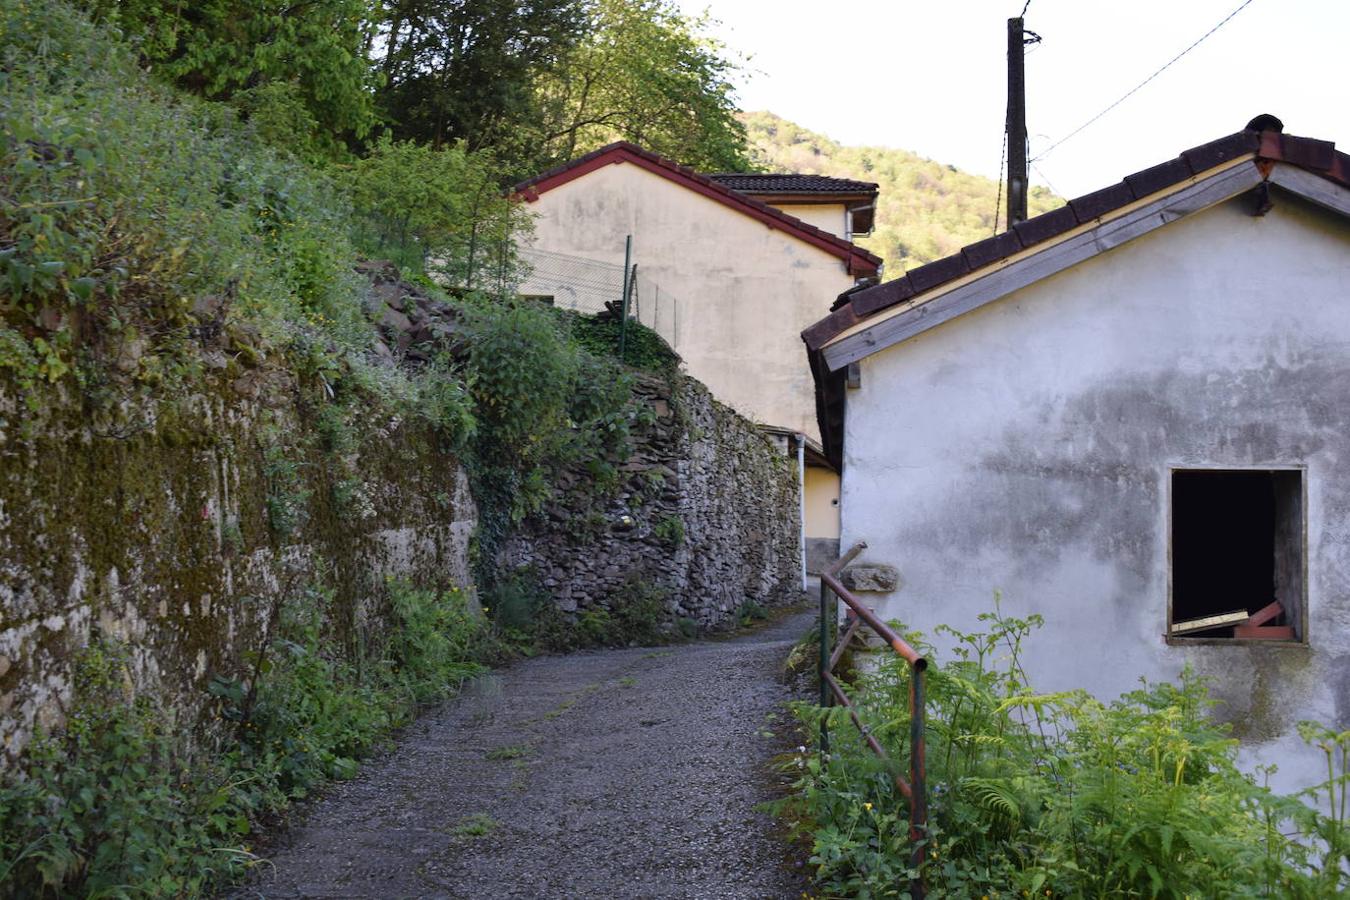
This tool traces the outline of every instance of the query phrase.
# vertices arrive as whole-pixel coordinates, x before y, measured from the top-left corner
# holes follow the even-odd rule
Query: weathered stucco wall
[[[1134,688],[1139,677],[1174,678],[1188,662],[1208,676],[1251,760],[1278,761],[1285,785],[1326,776],[1293,732],[1301,718],[1350,726],[1350,496],[1350,305],[1350,227],[1279,193],[1273,211],[1258,219],[1238,200],[1187,218],[862,361],[861,388],[848,393],[843,494],[843,544],[867,540],[866,561],[897,565],[903,586],[884,601],[884,611],[933,635],[938,622],[973,631],[997,588],[1010,614],[1042,613],[1047,625],[1027,646],[1024,661],[1039,690],[1085,687],[1103,698]],[[1308,644],[1169,645],[1165,640],[1169,586],[1169,469],[1187,467],[1306,467]]]
[[[623,266],[626,235],[633,235],[633,258],[642,274],[678,300],[679,308],[675,345],[690,375],[706,384],[717,398],[756,422],[798,430],[818,439],[811,374],[802,364],[800,331],[827,314],[834,297],[854,284],[839,258],[632,164],[608,165],[546,192],[529,207],[537,216],[533,247]],[[521,293],[551,292],[526,282]]]
[[[0,391],[0,761],[19,752],[35,725],[58,726],[69,698],[72,660],[96,628],[125,642],[130,651],[130,678],[136,687],[154,690],[189,721],[200,707],[210,675],[238,676],[243,651],[257,646],[272,597],[320,583],[333,591],[329,622],[346,639],[381,627],[384,577],[405,575],[421,583],[469,584],[468,544],[477,516],[463,471],[428,429],[397,420],[353,421],[335,449],[333,419],[321,428],[322,385],[307,390],[282,374],[253,370],[180,399],[151,404],[127,401],[112,415],[86,412],[76,400],[48,399],[34,415],[8,384]],[[282,517],[296,528],[281,536],[272,523]]]
[[[645,378],[636,386],[636,399],[651,410],[651,426],[634,431],[631,456],[619,462],[619,483],[612,493],[597,491],[592,476],[582,468],[565,476],[559,499],[542,514],[530,520],[508,544],[504,555],[508,566],[529,568],[563,613],[574,618],[589,610],[610,609],[634,578],[663,592],[666,629],[674,631],[682,618],[705,630],[731,623],[747,600],[766,607],[799,599],[798,488],[795,458],[782,454],[757,428],[711,397],[705,387],[686,377],[674,376],[669,380]]]
[[[828,204],[800,204],[774,203],[771,206],[838,237],[848,240],[850,236],[848,230],[848,214],[844,203]]]

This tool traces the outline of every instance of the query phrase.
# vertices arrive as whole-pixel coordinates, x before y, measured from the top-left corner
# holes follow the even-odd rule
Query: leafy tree
[[[543,140],[554,159],[568,159],[618,138],[628,139],[685,164],[707,170],[743,171],[748,168],[745,128],[736,117],[731,79],[739,69],[722,44],[702,34],[707,18],[689,19],[669,0],[598,0],[593,6],[586,38],[559,66],[542,76],[539,93],[547,116]]]
[[[463,139],[471,149],[511,144],[519,126],[538,115],[534,83],[539,73],[554,65],[581,37],[586,20],[581,0],[389,0],[381,30],[382,52],[376,63],[384,82],[378,93],[379,105],[398,138],[441,144]]]
[[[366,58],[375,27],[369,0],[313,0],[309,3],[263,0],[79,0],[98,22],[118,27],[137,42],[143,62],[180,87],[209,98],[228,100],[271,83],[290,84],[319,127],[330,135],[364,136],[374,124],[373,72]]]
[[[515,251],[516,238],[530,226],[527,212],[498,188],[503,178],[495,158],[486,151],[470,151],[462,141],[436,148],[410,141],[396,142],[385,136],[366,157],[349,168],[350,192],[358,212],[364,214],[364,231],[359,240],[370,251],[393,258],[403,266],[428,269],[455,287],[489,290],[500,294],[515,286],[518,263]]]

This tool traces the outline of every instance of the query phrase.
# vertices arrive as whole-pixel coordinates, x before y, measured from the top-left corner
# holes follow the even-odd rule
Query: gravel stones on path
[[[269,865],[237,897],[298,898],[689,898],[693,900],[798,898],[805,885],[770,817],[754,808],[774,795],[764,765],[780,746],[764,733],[767,719],[790,695],[777,675],[791,645],[809,626],[811,615],[800,612],[738,638],[659,648],[624,649],[527,660],[485,678],[408,729],[393,752],[369,762],[355,780],[337,786],[309,810],[304,823],[281,838]]]

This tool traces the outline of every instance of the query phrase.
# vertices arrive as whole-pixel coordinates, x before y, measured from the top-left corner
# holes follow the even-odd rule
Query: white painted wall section
[[[867,540],[866,561],[897,565],[904,585],[880,609],[933,636],[939,622],[974,631],[997,590],[1010,614],[1041,613],[1047,624],[1029,643],[1024,661],[1038,690],[1084,687],[1106,699],[1137,686],[1139,677],[1174,679],[1188,662],[1210,677],[1250,761],[1278,761],[1283,787],[1326,777],[1293,730],[1305,717],[1350,727],[1350,251],[1350,225],[1277,190],[1274,210],[1259,218],[1238,200],[1192,215],[863,360],[861,387],[848,393],[841,544]],[[1168,537],[1169,471],[1171,466],[1306,467],[1308,599],[1308,645],[1171,646],[1165,642],[1169,581]]]

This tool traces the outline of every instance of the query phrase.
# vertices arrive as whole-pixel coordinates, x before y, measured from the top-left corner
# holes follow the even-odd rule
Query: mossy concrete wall
[[[32,413],[13,385],[0,386],[0,758],[13,759],[37,728],[58,728],[71,693],[72,661],[96,629],[125,643],[130,651],[128,690],[152,690],[187,723],[200,711],[211,675],[244,675],[245,655],[258,645],[273,597],[320,584],[332,592],[327,618],[339,639],[355,642],[383,624],[385,577],[408,577],[421,583],[469,583],[468,547],[477,517],[464,472],[430,429],[407,421],[338,416],[321,381],[307,387],[281,371],[253,370],[239,377],[208,379],[195,391],[173,399],[112,401],[93,412],[78,396],[52,389]]]
[[[542,513],[527,521],[508,543],[504,554],[506,565],[531,570],[563,615],[576,619],[596,610],[612,612],[638,582],[664,596],[665,629],[711,630],[733,622],[747,600],[767,608],[800,599],[799,484],[795,457],[787,456],[753,424],[714,398],[700,382],[685,376],[640,378],[635,388],[635,401],[646,408],[648,425],[635,427],[628,458],[617,461],[618,481],[608,490],[598,487],[593,473],[582,467],[563,475],[557,499]]]

